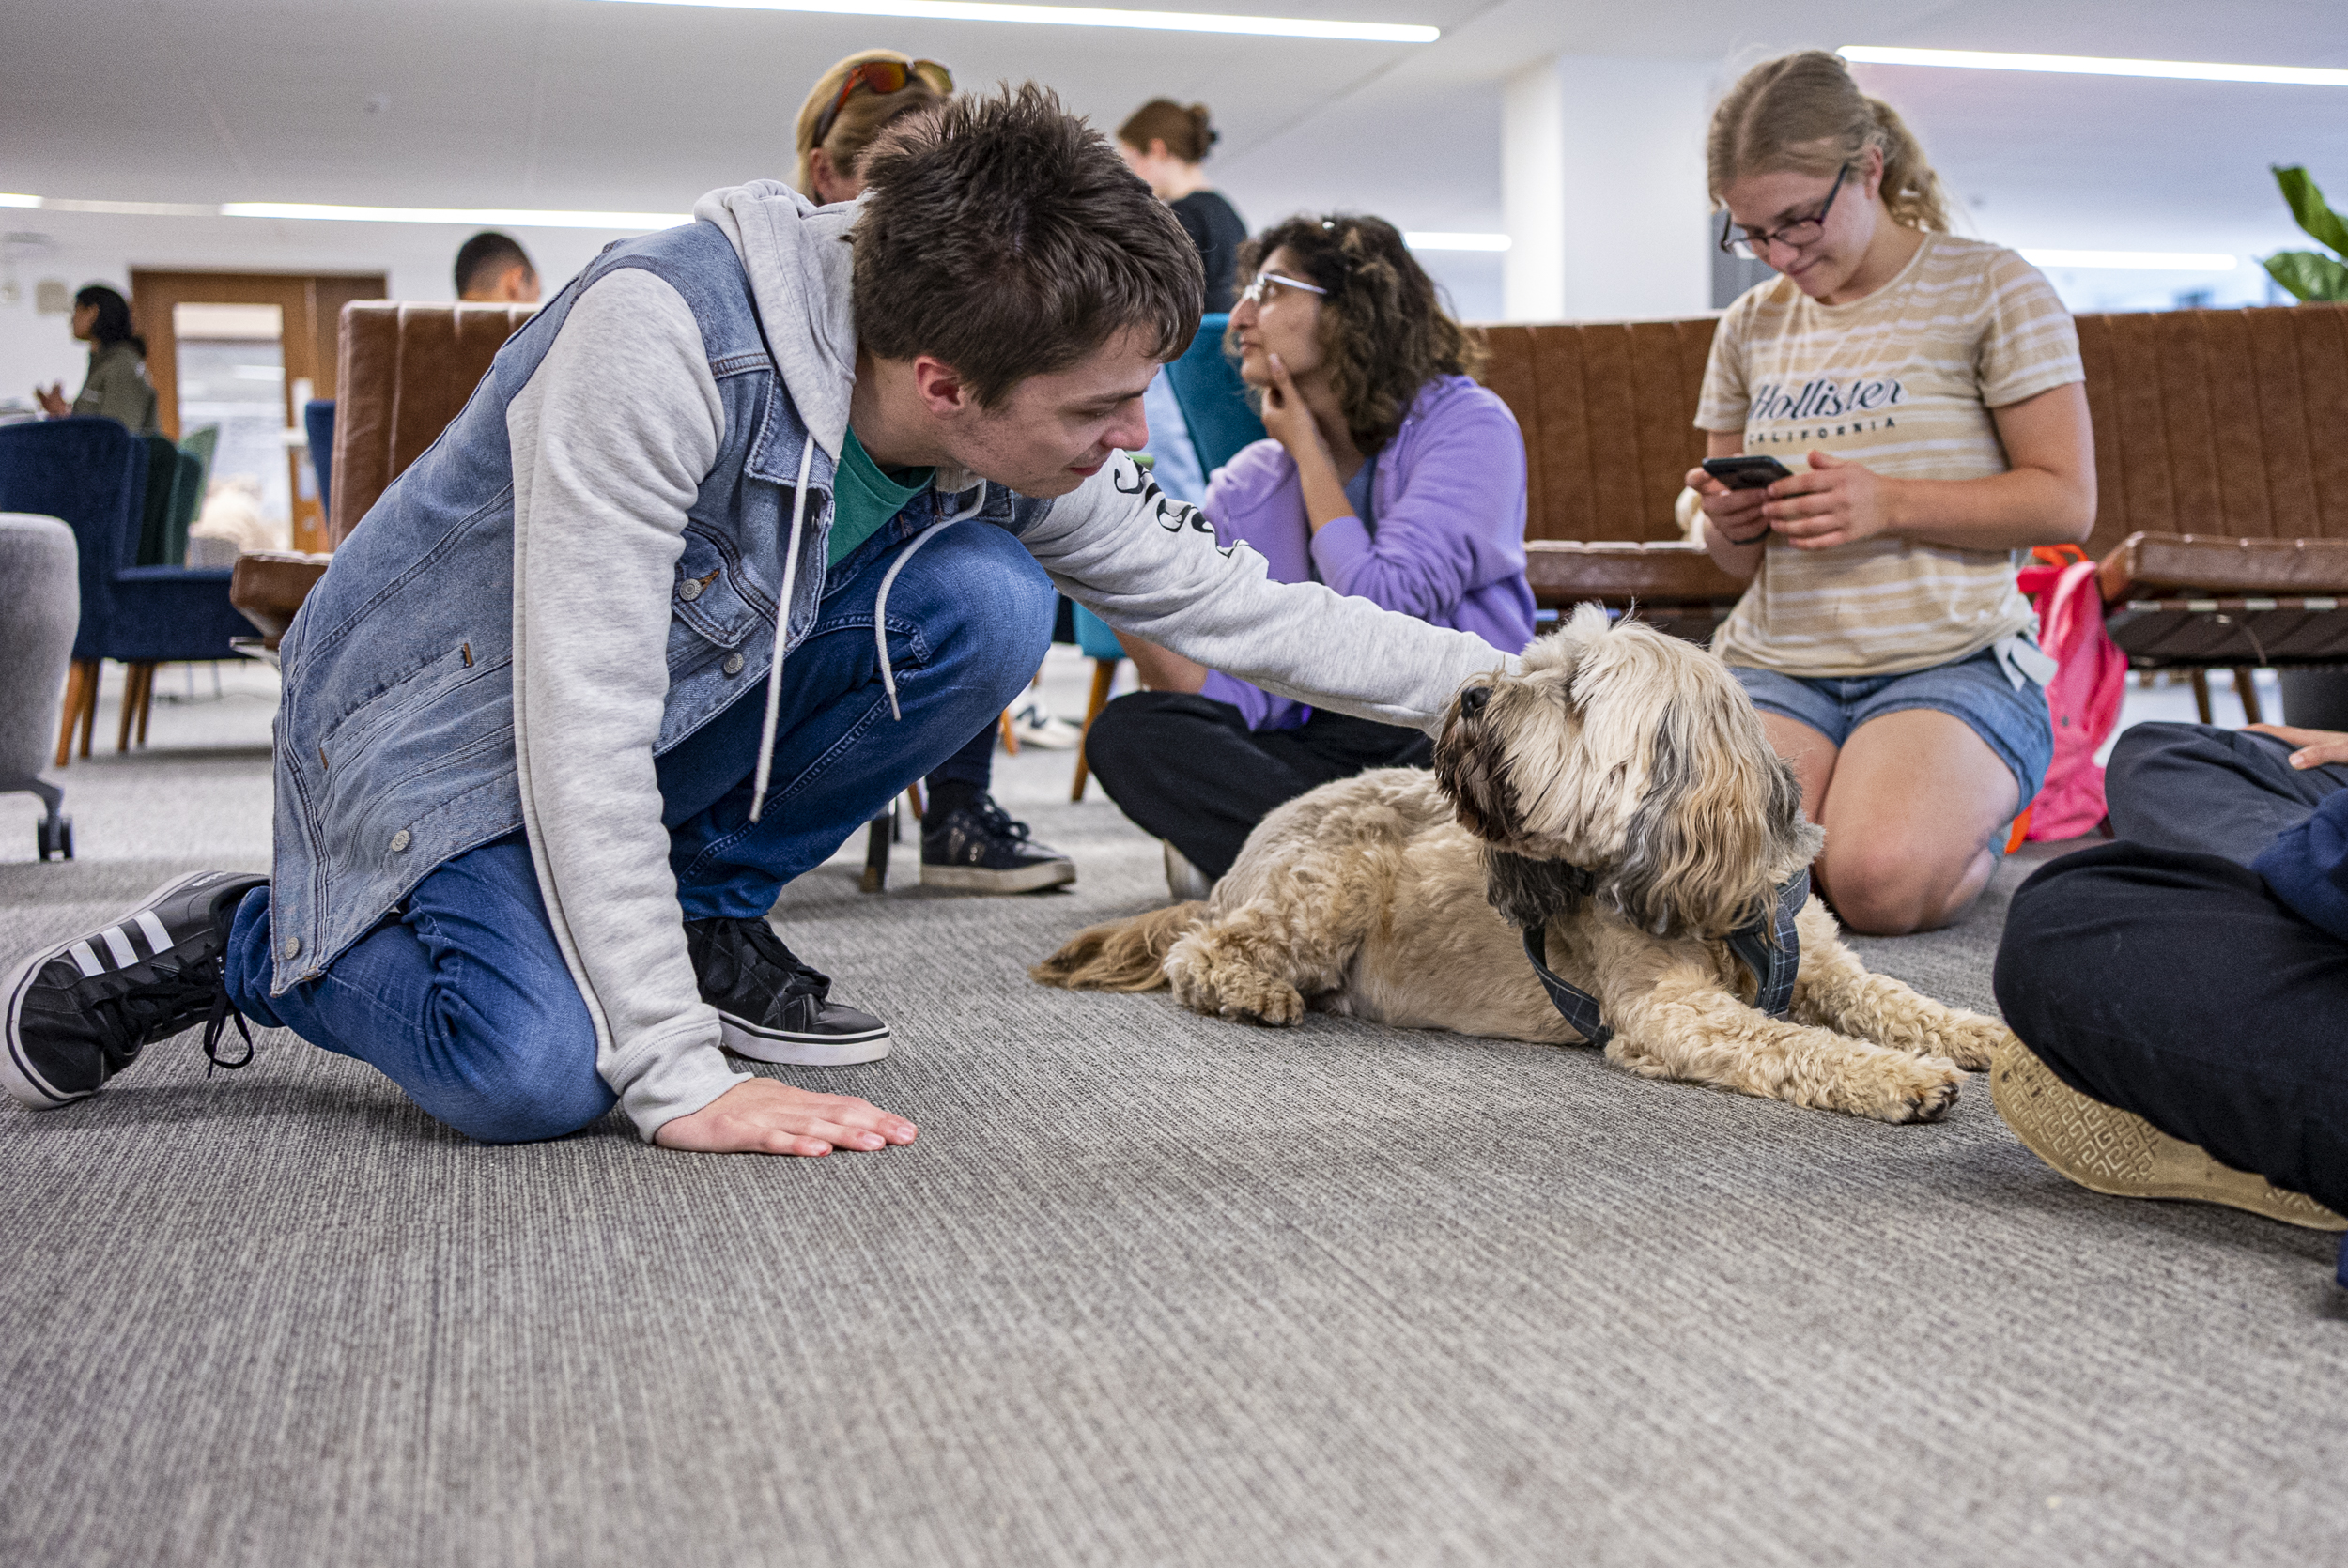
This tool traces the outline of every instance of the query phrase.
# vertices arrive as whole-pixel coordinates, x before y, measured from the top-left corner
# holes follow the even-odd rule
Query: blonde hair
[[[1747,71],[1714,110],[1707,141],[1708,193],[1717,204],[1727,186],[1745,175],[1788,171],[1823,177],[1860,163],[1870,146],[1880,150],[1884,163],[1880,193],[1894,222],[1915,229],[1947,232],[1950,227],[1941,185],[1915,137],[1890,105],[1861,93],[1840,56],[1821,51],[1807,51],[1766,62]]]
[[[901,115],[946,101],[950,91],[924,73],[916,73],[896,94],[880,95],[868,89],[852,94],[839,109],[821,144],[836,171],[849,175],[881,131]],[[814,199],[812,157],[817,124],[839,97],[842,85],[854,67],[877,60],[915,65],[914,57],[896,50],[872,49],[851,54],[825,71],[802,103],[796,124],[796,188]]]
[[[1209,109],[1201,102],[1183,107],[1167,99],[1154,99],[1138,109],[1118,129],[1118,139],[1137,153],[1147,153],[1151,140],[1163,141],[1169,157],[1193,165],[1201,162],[1220,135],[1212,126]]]

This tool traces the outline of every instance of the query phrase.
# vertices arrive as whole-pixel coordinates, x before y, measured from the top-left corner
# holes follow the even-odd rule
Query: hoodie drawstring
[[[755,774],[753,800],[749,814],[749,822],[758,822],[770,778],[771,759],[779,723],[780,679],[786,653],[787,636],[802,540],[810,473],[816,443],[811,431],[805,436],[796,483],[790,532],[788,538],[761,736]]]
[[[901,552],[884,576],[876,595],[873,612],[873,623],[878,662],[894,721],[902,720],[895,682],[886,643],[885,613],[888,596],[899,573],[919,548],[949,527],[974,515],[983,508],[987,482],[982,479],[979,484],[977,502],[920,533]]]

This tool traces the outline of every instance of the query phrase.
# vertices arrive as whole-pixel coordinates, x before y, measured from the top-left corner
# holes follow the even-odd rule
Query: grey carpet
[[[89,1105],[40,1116],[0,1108],[0,1560],[11,1563],[2018,1563],[2325,1560],[2337,1545],[2348,1340],[2327,1238],[2215,1209],[2104,1200],[2063,1183],[2013,1143],[1976,1078],[1946,1124],[1901,1130],[1626,1076],[1588,1054],[1312,1019],[1290,1032],[1196,1020],[1158,997],[1071,996],[1029,986],[1022,967],[1080,924],[1159,897],[1152,850],[1101,800],[1065,805],[1066,758],[1027,755],[1006,768],[1007,792],[1084,868],[1075,894],[1011,900],[858,896],[839,866],[802,879],[779,912],[792,941],[900,1031],[888,1062],[803,1079],[865,1094],[921,1122],[913,1148],[802,1162],[677,1156],[641,1147],[616,1120],[548,1146],[483,1148],[438,1129],[368,1069],[273,1035],[249,1070],[206,1078],[192,1037],[159,1050]],[[70,867],[0,866],[0,955],[87,928],[184,862],[88,858]],[[1980,1006],[2011,869],[1959,930],[1868,947],[1870,961],[1951,1000]]]

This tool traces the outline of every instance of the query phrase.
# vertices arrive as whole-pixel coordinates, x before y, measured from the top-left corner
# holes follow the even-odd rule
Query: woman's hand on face
[[[1278,440],[1293,458],[1303,463],[1308,453],[1317,453],[1326,461],[1334,461],[1311,412],[1296,391],[1280,356],[1274,352],[1266,357],[1272,381],[1264,395],[1260,419],[1268,435]]]
[[[1809,453],[1810,470],[1769,484],[1763,511],[1770,525],[1796,548],[1819,549],[1858,542],[1891,530],[1886,481],[1866,467],[1815,451]]]
[[[34,390],[34,394],[45,416],[51,418],[65,418],[70,413],[70,403],[63,396],[61,381],[44,390],[37,386]]]
[[[1736,546],[1756,545],[1768,533],[1769,525],[1762,512],[1768,497],[1759,489],[1734,490],[1700,468],[1690,469],[1683,483],[1698,493],[1707,527],[1720,537]]]

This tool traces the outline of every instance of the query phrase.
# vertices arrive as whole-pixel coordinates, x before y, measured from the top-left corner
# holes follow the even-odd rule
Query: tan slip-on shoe
[[[2102,1103],[2071,1088],[2012,1035],[1993,1052],[1990,1092],[1998,1113],[2028,1148],[2068,1180],[2107,1195],[2204,1202],[2228,1206],[2293,1225],[2332,1232],[2348,1231],[2348,1221],[2305,1195],[2277,1188],[2261,1176],[2226,1166],[2194,1145],[2170,1137],[2134,1114]]]

